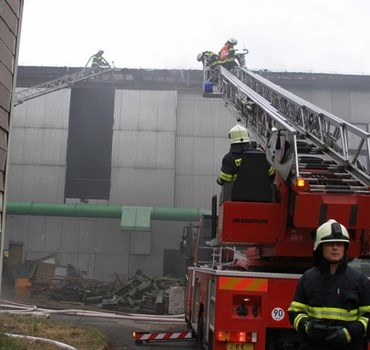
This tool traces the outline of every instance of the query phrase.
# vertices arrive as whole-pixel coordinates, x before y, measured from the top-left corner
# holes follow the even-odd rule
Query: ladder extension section
[[[16,93],[16,97],[14,107],[26,101],[49,93],[65,88],[74,84],[80,81],[82,81],[111,71],[115,68],[97,67],[92,68],[85,68],[79,72],[64,76],[60,78],[25,89],[23,89]]]
[[[228,106],[235,115],[237,120],[243,119],[258,143],[265,148],[267,158],[277,169],[285,180],[289,177],[303,177],[310,185],[310,191],[343,192],[352,192],[369,193],[370,179],[370,134],[291,93],[266,79],[241,67],[237,67],[233,73],[220,66],[217,76],[218,93],[221,93]]]

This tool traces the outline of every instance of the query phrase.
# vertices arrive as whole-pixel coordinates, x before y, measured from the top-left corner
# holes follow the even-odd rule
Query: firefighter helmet
[[[97,54],[99,55],[103,55],[104,53],[104,51],[103,50],[99,50]]]
[[[197,61],[201,62],[203,58],[203,53],[199,53],[197,56]]]
[[[349,244],[350,240],[349,239],[349,235],[347,229],[341,224],[335,220],[331,219],[319,226],[316,232],[314,247],[315,251],[321,243],[332,242],[341,242]]]
[[[237,39],[233,38],[228,38],[230,39],[226,42],[231,45],[233,45],[231,46],[237,45]]]
[[[249,135],[248,130],[244,127],[238,124],[232,128],[230,129],[228,137],[231,144],[244,143],[249,142]]]

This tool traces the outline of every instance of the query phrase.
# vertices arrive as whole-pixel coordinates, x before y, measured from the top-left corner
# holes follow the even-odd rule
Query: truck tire
[[[199,350],[203,350],[204,348],[204,322],[203,313],[198,320],[197,329],[197,349]]]

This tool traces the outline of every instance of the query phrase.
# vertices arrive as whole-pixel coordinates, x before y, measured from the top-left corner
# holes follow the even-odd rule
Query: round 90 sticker
[[[272,318],[276,321],[280,321],[285,318],[285,313],[283,309],[279,307],[277,307],[273,309],[271,313]]]

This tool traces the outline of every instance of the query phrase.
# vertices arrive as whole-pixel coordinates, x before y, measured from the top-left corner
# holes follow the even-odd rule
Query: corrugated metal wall
[[[211,209],[211,196],[220,192],[215,180],[220,168],[221,160],[229,147],[227,136],[228,130],[236,123],[222,99],[205,99],[196,92],[134,90],[116,90],[115,97],[112,152],[112,172],[109,204],[118,205],[193,208]],[[36,259],[56,252],[61,264],[71,264],[87,277],[113,281],[116,273],[124,280],[140,268],[147,274],[160,276],[167,267],[163,266],[165,256],[177,255],[170,253],[178,250],[182,227],[186,223],[153,221],[151,232],[121,232],[118,219],[91,219],[20,216],[8,216],[6,245],[10,240],[23,241],[26,259]],[[24,103],[16,109],[10,157],[9,201],[37,201],[56,203],[63,203],[67,145],[70,90],[66,89]],[[315,90],[297,89],[293,92],[328,110],[357,123],[369,123],[370,112],[367,108],[370,92],[321,89]]]
[[[68,132],[70,89],[64,89],[25,102],[16,106],[12,126],[12,135],[10,144],[11,154],[8,185],[9,191],[8,201],[31,201],[53,203],[64,203],[64,194]]]
[[[175,163],[176,116],[177,108],[177,91],[144,91],[116,90],[113,136],[112,172],[110,198],[110,203],[115,204],[143,206],[173,206],[175,189],[174,185]]]

